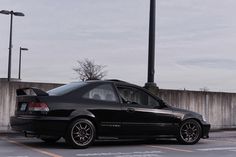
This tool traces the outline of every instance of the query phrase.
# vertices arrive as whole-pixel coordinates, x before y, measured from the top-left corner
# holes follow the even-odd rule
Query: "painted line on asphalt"
[[[236,147],[217,147],[213,148],[207,148],[197,149],[195,150],[202,151],[217,151],[230,150],[232,151],[233,149],[235,152],[236,148]]]
[[[10,143],[16,144],[17,145],[31,150],[51,157],[63,157],[63,156],[53,153],[47,151],[37,148],[29,146],[26,145],[19,142],[15,141],[11,139],[5,138],[1,138],[9,142]]]
[[[140,156],[144,157],[143,156],[155,157],[159,157],[159,154],[163,153],[160,151],[145,151],[143,152],[117,152],[113,153],[115,152],[98,153],[94,153],[80,154],[76,154],[76,156],[81,157],[87,157],[102,156],[102,157],[107,156],[125,157],[131,157],[136,156],[134,157]]]
[[[162,146],[150,145],[146,145],[150,147],[162,149],[175,151],[182,152],[191,153],[195,151],[184,149],[175,148],[171,147]]]
[[[231,144],[234,143],[235,145],[236,141],[226,140],[218,140],[208,139],[204,139],[204,141],[214,142],[218,142],[222,143],[222,142]]]
[[[230,134],[235,134],[235,131],[223,131],[223,133]]]
[[[28,156],[6,156],[9,157],[30,157]]]

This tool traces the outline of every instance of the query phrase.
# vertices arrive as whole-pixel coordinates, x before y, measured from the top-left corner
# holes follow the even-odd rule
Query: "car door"
[[[121,113],[121,105],[115,89],[113,85],[110,83],[103,83],[105,84],[96,85],[93,87],[83,95],[83,98],[87,100],[85,101],[92,106],[92,107],[88,109],[95,116],[98,126],[98,134],[101,136],[112,136],[116,135],[120,133],[121,123],[120,115]]]
[[[135,87],[131,86],[122,86],[118,85],[117,88],[118,92],[122,98],[123,99],[122,108],[122,131],[124,135],[131,136],[141,135],[142,136],[149,136],[156,135],[169,134],[174,128],[173,123],[175,118],[171,115],[172,111],[161,108],[161,102],[156,99],[152,96],[140,88]]]

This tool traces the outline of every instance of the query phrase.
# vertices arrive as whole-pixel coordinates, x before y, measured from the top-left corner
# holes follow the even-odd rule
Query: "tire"
[[[78,148],[81,149],[86,148],[93,143],[96,135],[96,130],[92,122],[87,119],[78,119],[74,121],[69,125],[69,126],[66,133],[65,139],[67,144],[68,144],[74,148]]]
[[[61,137],[48,137],[50,136],[46,137],[47,136],[44,137],[40,137],[40,139],[46,143],[52,144],[57,142]]]
[[[182,144],[190,145],[195,144],[200,140],[202,133],[202,128],[200,124],[196,120],[190,119],[185,121],[180,125],[180,126],[177,137],[178,142]]]

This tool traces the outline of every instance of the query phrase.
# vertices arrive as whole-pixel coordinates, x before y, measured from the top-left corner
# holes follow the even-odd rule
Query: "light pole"
[[[24,48],[20,47],[19,60],[19,69],[18,78],[20,81],[21,77],[21,58],[22,54],[21,56],[21,51],[28,51],[28,48]]]
[[[154,82],[155,66],[155,32],[156,10],[156,0],[150,0],[150,11],[149,28],[149,38],[148,55],[148,72],[147,83],[145,85],[146,88],[149,89],[154,87],[155,89],[156,85]]]
[[[10,33],[9,46],[9,50],[8,65],[8,81],[12,80],[11,79],[11,62],[12,46],[12,27],[13,19],[13,15],[16,16],[24,16],[24,14],[20,12],[17,12],[5,10],[1,10],[0,12],[1,14],[10,15]]]

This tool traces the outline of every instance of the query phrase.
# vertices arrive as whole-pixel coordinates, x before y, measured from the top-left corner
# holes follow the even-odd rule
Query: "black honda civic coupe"
[[[175,137],[182,144],[195,144],[202,138],[208,138],[210,126],[200,114],[185,110],[172,107],[145,89],[141,87],[125,82],[117,80],[112,80],[100,81],[95,81],[75,82],[51,90],[46,92],[36,88],[25,88],[17,90],[17,95],[15,115],[10,118],[10,123],[13,130],[22,132],[27,136],[37,137],[48,143],[52,143],[58,141],[62,136],[68,144],[75,148],[85,148],[92,144],[95,139],[118,139],[131,138],[154,139],[158,137]]]

